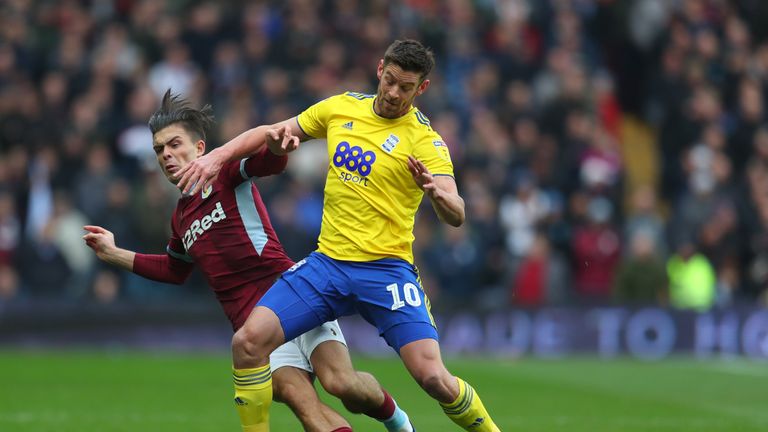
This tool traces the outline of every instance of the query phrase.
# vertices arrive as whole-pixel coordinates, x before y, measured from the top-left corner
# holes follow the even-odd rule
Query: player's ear
[[[205,153],[206,145],[205,141],[201,140],[198,140],[196,144],[196,156],[199,157],[203,155]]]
[[[380,60],[377,67],[377,79],[379,79],[380,80],[383,74],[384,66],[384,61],[385,60],[381,59]]]
[[[422,94],[426,91],[430,84],[430,80],[429,79],[425,79],[418,87],[416,95],[418,96]]]

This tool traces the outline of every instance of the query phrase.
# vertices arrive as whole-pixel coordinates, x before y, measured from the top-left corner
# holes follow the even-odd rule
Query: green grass
[[[743,361],[721,362],[678,359],[655,363],[627,360],[601,361],[593,359],[499,361],[463,359],[446,362],[450,370],[473,384],[503,431],[632,432],[768,431],[768,364]],[[35,352],[0,351],[0,431],[73,431],[239,431],[236,413],[231,403],[230,364],[227,356],[180,354]],[[357,367],[374,373],[409,413],[420,432],[444,432],[458,430],[411,380],[397,360],[354,358]],[[275,404],[272,410],[272,430],[280,432],[302,430],[286,406]],[[350,420],[357,431],[384,431],[382,427],[367,417],[349,415],[334,401],[329,401]]]

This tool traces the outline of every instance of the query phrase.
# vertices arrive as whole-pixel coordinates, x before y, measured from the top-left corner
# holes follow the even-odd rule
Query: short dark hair
[[[159,131],[173,124],[179,123],[189,134],[198,139],[206,140],[206,132],[211,128],[214,123],[213,111],[211,105],[206,105],[199,110],[190,107],[188,101],[182,98],[178,95],[173,95],[169,88],[164,95],[159,109],[153,113],[148,122],[148,125],[153,135]]]
[[[393,63],[406,71],[419,73],[422,80],[428,75],[434,66],[435,62],[433,53],[430,49],[425,47],[418,41],[409,39],[397,40],[390,45],[387,49],[384,56],[384,66]]]

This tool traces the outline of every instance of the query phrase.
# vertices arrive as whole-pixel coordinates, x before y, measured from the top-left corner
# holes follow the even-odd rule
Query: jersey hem
[[[361,256],[349,257],[350,256],[342,257],[342,256],[333,254],[328,251],[318,249],[314,252],[324,255],[329,258],[334,260],[341,261],[354,262],[358,263],[379,261],[385,259],[393,259],[400,260],[409,264],[412,265],[414,264],[414,260],[405,258],[401,256],[391,255],[380,255],[368,254],[364,256],[360,255]]]

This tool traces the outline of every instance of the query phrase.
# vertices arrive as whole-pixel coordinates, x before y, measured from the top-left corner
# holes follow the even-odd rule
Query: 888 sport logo
[[[351,181],[367,186],[367,176],[371,173],[373,165],[376,160],[376,154],[372,151],[368,151],[364,152],[360,146],[351,146],[347,141],[342,141],[337,145],[332,159],[334,166],[339,168],[344,167],[350,173],[341,173],[339,179],[345,182]]]

